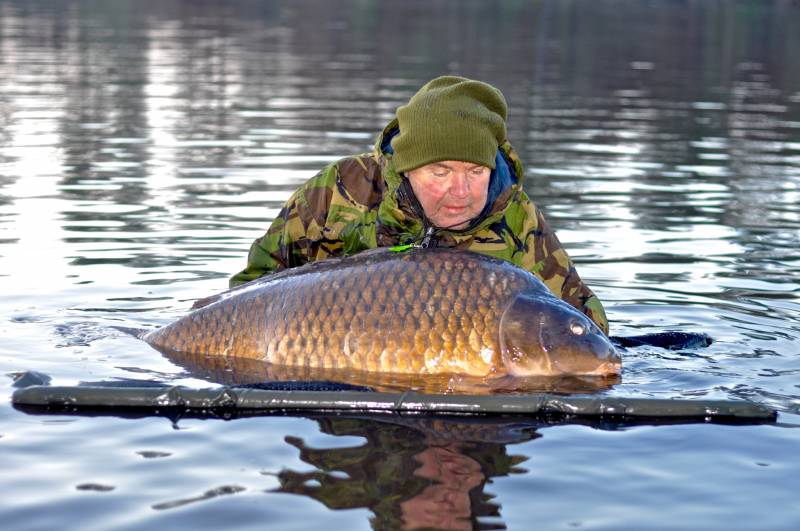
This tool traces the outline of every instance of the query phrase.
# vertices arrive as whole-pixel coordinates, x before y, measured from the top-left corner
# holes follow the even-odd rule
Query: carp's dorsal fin
[[[201,299],[197,299],[193,304],[191,308],[193,310],[201,308],[209,305],[221,299],[221,294],[216,294]]]
[[[356,255],[341,257],[333,257],[305,264],[297,267],[286,269],[258,278],[246,283],[210,296],[196,300],[190,309],[194,310],[207,306],[226,298],[242,290],[250,289],[254,286],[279,281],[291,277],[330,270],[339,267],[343,260],[347,260],[351,264],[360,264],[385,255],[394,255],[386,248],[376,248],[360,252]]]

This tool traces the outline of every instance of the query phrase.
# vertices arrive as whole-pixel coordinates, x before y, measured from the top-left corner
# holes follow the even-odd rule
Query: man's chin
[[[438,227],[443,229],[454,230],[460,230],[465,228],[469,225],[470,219],[464,220],[460,218],[456,218],[452,219],[448,219],[436,221],[432,222]]]

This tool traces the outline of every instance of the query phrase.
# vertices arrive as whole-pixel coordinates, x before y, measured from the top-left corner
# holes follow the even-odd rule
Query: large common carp
[[[377,249],[349,257],[323,260],[268,276],[197,302],[193,311],[169,325],[146,334],[143,339],[160,351],[196,355],[229,356],[262,360],[273,365],[353,370],[384,373],[490,376],[612,375],[620,373],[620,357],[608,339],[588,317],[556,297],[533,275],[505,261],[472,252],[450,249],[413,249],[401,252]]]

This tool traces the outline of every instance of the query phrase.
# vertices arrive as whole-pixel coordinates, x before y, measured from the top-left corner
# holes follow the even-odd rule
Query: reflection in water
[[[371,523],[373,529],[498,529],[506,527],[493,520],[490,526],[480,518],[499,518],[501,507],[485,489],[491,478],[526,472],[517,466],[528,458],[507,453],[506,445],[524,442],[540,437],[533,426],[503,422],[395,417],[388,421],[351,418],[317,418],[321,432],[332,435],[364,437],[365,441],[361,446],[340,448],[309,448],[301,438],[287,437],[286,441],[300,450],[300,458],[317,469],[310,472],[282,471],[277,475],[281,485],[277,491],[308,496],[319,501],[332,510],[368,507],[374,514]]]
[[[751,259],[736,260],[758,247],[758,238],[738,238],[751,231],[766,237],[778,232],[782,243],[797,245],[800,110],[799,69],[791,53],[800,46],[797,9],[791,2],[630,3],[623,17],[606,2],[508,1],[501,7],[490,1],[428,2],[415,0],[396,6],[342,0],[323,2],[154,2],[60,3],[29,0],[3,2],[0,29],[0,190],[24,176],[23,190],[42,176],[54,177],[51,190],[38,185],[35,190],[58,198],[47,224],[54,244],[68,243],[72,276],[93,283],[104,265],[128,267],[146,276],[135,284],[155,284],[228,276],[297,184],[334,158],[365,150],[399,104],[433,74],[458,73],[495,83],[509,98],[509,134],[528,169],[527,189],[545,210],[578,261],[634,262],[655,246],[660,261],[698,261],[709,256],[734,274],[749,275]],[[13,210],[7,217],[18,222],[12,237],[43,239],[42,219]],[[693,282],[699,279],[673,272],[663,279],[632,273],[619,280]],[[462,28],[473,28],[479,20],[482,29],[474,39],[461,39]],[[594,244],[572,234],[572,229],[594,234]],[[0,195],[0,204],[12,202],[19,189]],[[390,20],[414,20],[398,32]],[[687,239],[704,242],[699,249],[685,244]],[[230,270],[216,263],[231,258]]]

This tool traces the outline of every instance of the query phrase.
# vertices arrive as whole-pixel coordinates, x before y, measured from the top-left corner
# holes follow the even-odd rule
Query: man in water
[[[522,189],[523,166],[506,137],[507,104],[501,92],[487,83],[454,76],[444,76],[429,81],[399,110],[381,134],[373,152],[344,158],[327,166],[292,195],[265,234],[251,245],[246,268],[230,279],[231,287],[277,271],[334,256],[352,255],[371,248],[404,245],[455,247],[506,259],[539,277],[553,293],[591,318],[607,335],[608,322],[601,302],[579,277],[572,262],[539,210]]]

